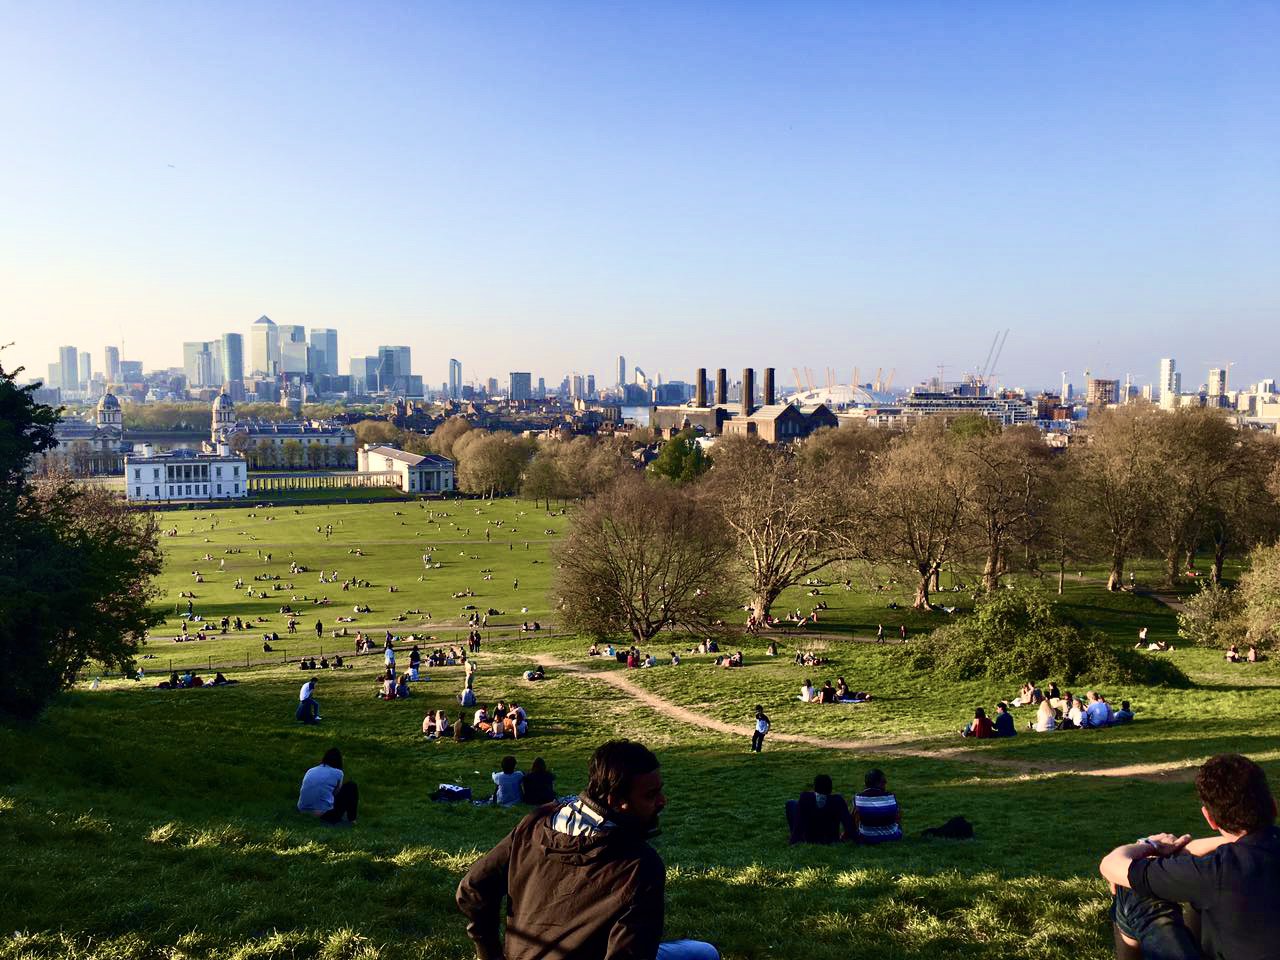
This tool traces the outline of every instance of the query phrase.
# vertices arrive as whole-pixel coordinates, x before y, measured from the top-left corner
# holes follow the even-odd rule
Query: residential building
[[[1086,382],[1086,401],[1089,406],[1098,406],[1113,405],[1119,403],[1120,381],[1113,379],[1089,378]]]
[[[1176,406],[1178,396],[1181,392],[1181,375],[1176,369],[1176,362],[1174,358],[1163,358],[1160,362],[1160,372],[1155,399],[1163,406]]]
[[[532,378],[530,372],[510,372],[510,383],[509,398],[513,401],[524,402],[532,400]]]

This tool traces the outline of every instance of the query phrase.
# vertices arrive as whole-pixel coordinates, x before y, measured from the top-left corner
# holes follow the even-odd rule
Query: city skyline
[[[998,5],[977,19],[962,5],[805,3],[782,7],[714,4],[587,8],[576,5],[377,7],[367,16],[335,8],[315,17],[299,4],[256,10],[80,9],[57,3],[16,10],[0,44],[0,80],[24,94],[4,106],[11,142],[0,164],[10,194],[0,232],[0,343],[15,341],[2,360],[40,377],[62,344],[90,345],[95,370],[106,342],[148,367],[177,366],[184,342],[210,341],[268,314],[279,324],[341,331],[339,368],[387,343],[407,345],[425,382],[438,388],[455,357],[476,383],[517,370],[593,372],[606,385],[619,352],[678,379],[704,364],[738,370],[768,354],[780,368],[896,369],[900,385],[980,367],[994,331],[1010,328],[1000,379],[1032,387],[1057,383],[1061,370],[1153,384],[1152,360],[1175,355],[1191,381],[1230,363],[1233,384],[1266,379],[1280,298],[1273,256],[1280,236],[1280,189],[1270,169],[1280,132],[1268,95],[1280,82],[1270,43],[1280,22],[1274,7],[1081,4],[1068,8]]]

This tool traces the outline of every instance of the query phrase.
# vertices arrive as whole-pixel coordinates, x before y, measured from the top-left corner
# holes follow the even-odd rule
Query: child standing
[[[755,729],[752,735],[751,746],[751,751],[757,753],[761,752],[763,741],[770,728],[770,722],[761,705],[756,705],[755,710]]]

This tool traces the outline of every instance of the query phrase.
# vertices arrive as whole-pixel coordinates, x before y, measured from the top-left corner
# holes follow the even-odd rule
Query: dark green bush
[[[936,629],[904,651],[910,665],[952,680],[994,679],[1004,681],[1052,679],[1060,683],[1137,684],[1183,687],[1192,685],[1184,673],[1173,664],[1115,644],[1101,631],[1062,618],[1053,602],[1040,591],[1027,586],[997,592],[981,599],[970,617]]]

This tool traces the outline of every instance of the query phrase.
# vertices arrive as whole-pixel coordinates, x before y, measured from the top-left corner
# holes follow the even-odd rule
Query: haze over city
[[[1280,223],[1275,6],[863,4],[397,5],[134,7],[50,3],[10,10],[0,48],[7,147],[0,159],[0,335],[6,363],[40,376],[64,343],[93,351],[112,342],[150,368],[180,365],[183,343],[248,329],[257,317],[341,332],[343,360],[405,343],[426,383],[440,385],[454,356],[476,379],[529,369],[553,382],[572,369],[611,383],[618,353],[671,378],[691,379],[695,367],[764,365],[898,370],[898,384],[980,368],[995,330],[1010,329],[999,378],[1034,389],[1057,383],[1062,369],[1151,383],[1161,357],[1176,356],[1192,381],[1233,361],[1233,383],[1274,377]]]

